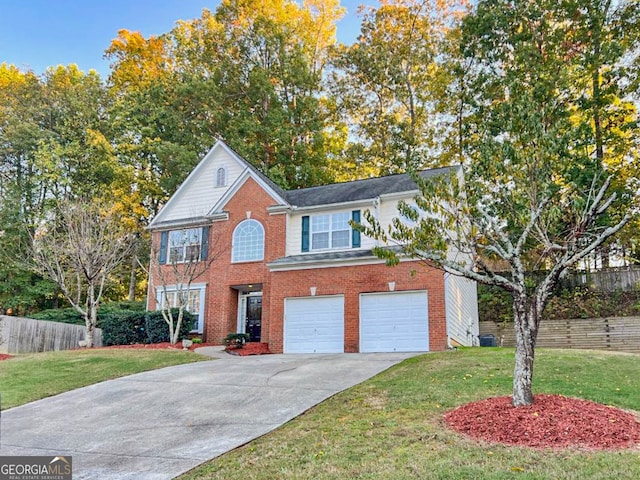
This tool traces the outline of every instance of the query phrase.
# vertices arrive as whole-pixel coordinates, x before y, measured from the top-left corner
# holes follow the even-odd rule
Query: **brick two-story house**
[[[218,142],[199,163],[149,226],[160,255],[154,256],[168,269],[196,253],[208,266],[207,271],[192,283],[189,294],[189,309],[199,317],[197,330],[207,342],[221,343],[226,335],[233,332],[250,333],[252,340],[267,342],[271,351],[289,353],[418,351],[443,350],[452,345],[474,345],[478,334],[476,284],[406,258],[398,266],[390,267],[370,252],[376,243],[350,227],[349,220],[359,221],[363,211],[370,209],[384,226],[397,216],[397,202],[402,199],[410,201],[418,189],[408,175],[396,175],[289,191],[282,190],[222,142]],[[157,274],[152,273],[149,283],[148,307],[153,310],[164,297],[159,295],[161,284]],[[443,173],[446,168],[421,172],[425,178]],[[168,302],[176,300],[168,295]]]

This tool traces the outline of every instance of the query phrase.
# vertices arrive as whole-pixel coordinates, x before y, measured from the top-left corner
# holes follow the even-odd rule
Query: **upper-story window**
[[[161,232],[159,259],[159,263],[163,264],[168,263],[181,263],[205,260],[207,256],[208,235],[209,227],[195,228],[167,231]]]
[[[240,223],[235,229],[233,234],[232,253],[232,262],[259,261],[264,259],[264,245],[265,233],[262,224],[256,220],[248,219]]]
[[[223,167],[221,167],[217,169],[216,176],[216,184],[215,182],[216,187],[222,187],[226,186],[226,169]]]
[[[349,212],[342,212],[340,213],[321,215],[316,215],[311,218],[311,249],[316,250],[340,248],[346,248],[350,247],[351,228],[349,224],[350,216]]]
[[[329,214],[321,214],[302,217],[302,252],[335,249],[356,248],[360,247],[360,233],[352,228],[350,224],[351,220],[358,222],[360,221],[360,210],[350,212],[341,212]]]
[[[201,228],[195,228],[193,229],[177,230],[169,232],[169,240],[168,259],[169,263],[177,263],[198,260],[200,256],[201,238]]]

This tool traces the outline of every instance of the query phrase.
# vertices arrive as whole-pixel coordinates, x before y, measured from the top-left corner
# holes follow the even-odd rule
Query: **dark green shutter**
[[[206,227],[202,227],[201,236],[200,260],[203,261],[207,260],[208,252],[208,244],[209,230],[209,226],[204,226]]]
[[[162,233],[161,231],[160,248],[159,255],[158,259],[160,264],[165,264],[167,260],[168,235],[170,233],[167,231],[163,231]]]
[[[360,231],[352,228],[352,248],[359,248],[361,245],[361,238]],[[352,213],[352,222],[360,224],[360,210],[353,210]]]
[[[309,248],[310,232],[309,216],[302,216],[302,247],[301,252],[308,252]]]

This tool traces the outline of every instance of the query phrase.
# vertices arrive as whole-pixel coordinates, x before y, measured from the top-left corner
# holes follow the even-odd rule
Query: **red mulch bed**
[[[147,344],[116,345],[100,348],[119,349],[127,349],[131,348],[146,349],[170,349],[183,350],[182,344],[183,343],[179,342],[172,346],[169,342],[161,342],[163,343]],[[201,347],[210,346],[216,346],[219,344],[209,343],[200,343],[198,344],[193,344],[188,350],[194,350]]]
[[[511,404],[511,397],[496,397],[463,405],[445,414],[445,420],[448,426],[459,432],[483,441],[538,448],[565,448],[569,447],[602,450],[631,448],[640,445],[640,426],[634,414],[615,408],[589,401],[555,395],[540,394],[534,396],[534,405],[514,408]]]
[[[243,348],[232,347],[228,347],[224,350],[231,354],[242,356],[254,355],[271,354],[267,343],[253,342],[245,344]],[[163,343],[147,344],[117,345],[101,348],[131,349],[129,348],[152,349],[172,349],[181,350],[183,349],[181,341],[174,345],[171,345],[168,341]],[[202,343],[198,344],[193,344],[188,350],[194,350],[201,347],[210,346],[219,346],[219,344],[209,343]]]
[[[234,347],[228,347],[224,350],[229,354],[241,356],[256,355],[271,354],[268,348],[268,343],[250,342],[245,344],[242,348]]]
[[[0,354],[0,361],[2,360],[6,360],[12,358],[13,358],[13,356],[8,354]]]

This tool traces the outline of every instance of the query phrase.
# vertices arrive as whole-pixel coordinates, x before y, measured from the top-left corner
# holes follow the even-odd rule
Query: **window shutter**
[[[310,232],[309,216],[302,216],[302,245],[301,252],[308,252],[309,248]]]
[[[209,230],[209,226],[204,226],[206,227],[202,227],[201,236],[201,237],[200,260],[203,261],[207,260],[208,252],[208,244]]]
[[[160,244],[159,259],[158,259],[160,264],[165,264],[167,260],[168,235],[170,233],[167,231],[162,231],[161,234]]]
[[[361,238],[360,231],[355,229],[352,226],[352,248],[359,248],[361,245]],[[352,221],[355,223],[360,223],[361,214],[360,216],[360,210],[353,210],[352,213]]]

